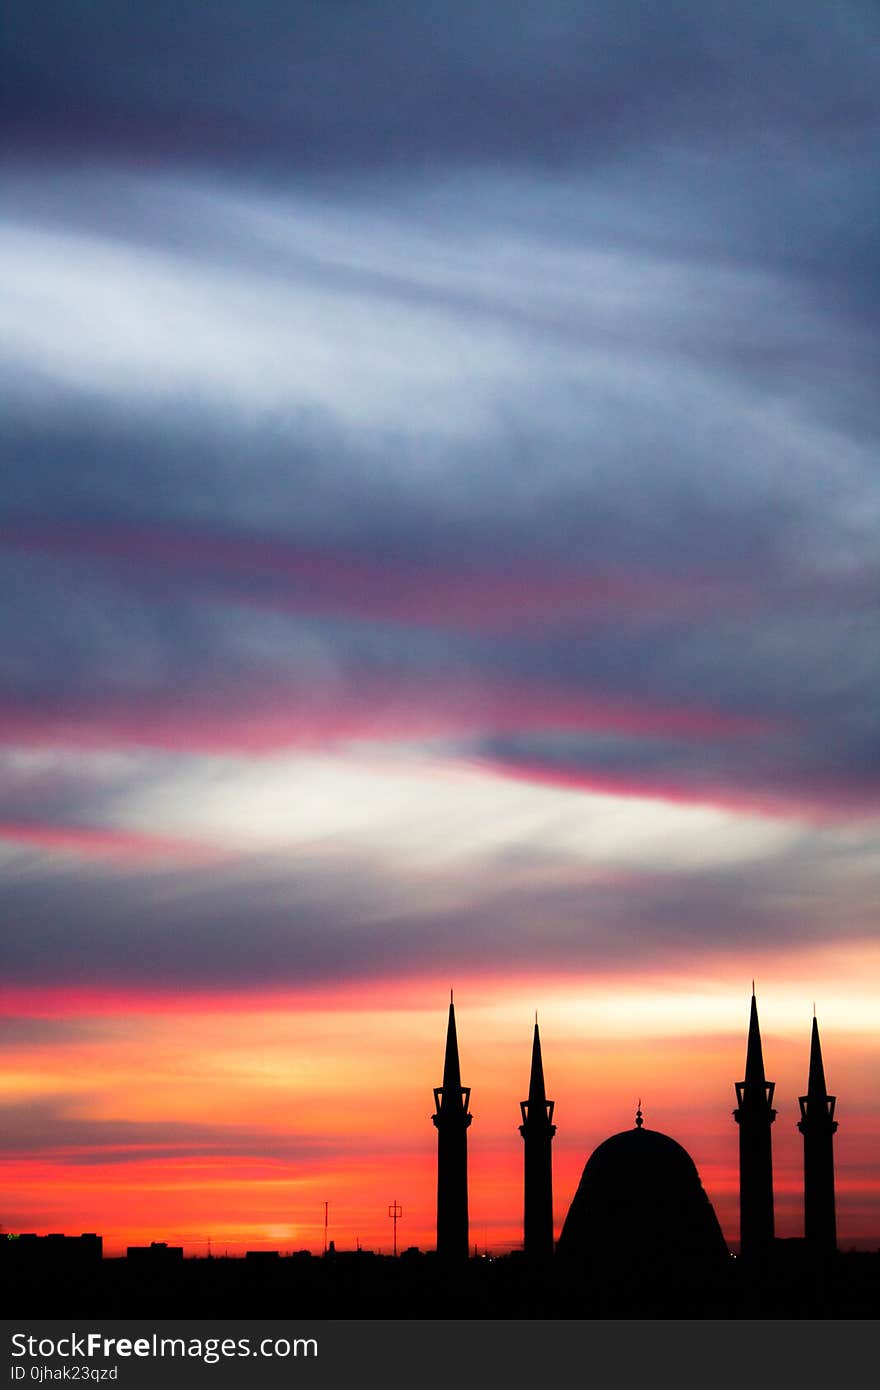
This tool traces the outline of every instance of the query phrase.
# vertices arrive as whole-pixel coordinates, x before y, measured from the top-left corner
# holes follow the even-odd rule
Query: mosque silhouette
[[[644,1127],[640,1101],[633,1128],[608,1137],[590,1154],[558,1239],[554,1242],[551,1144],[556,1131],[553,1102],[546,1095],[539,1028],[535,1019],[528,1098],[520,1102],[524,1151],[523,1255],[533,1265],[546,1265],[553,1259],[569,1276],[616,1282],[634,1277],[659,1283],[672,1279],[705,1278],[720,1270],[731,1257],[716,1215],[690,1154],[670,1136]],[[739,1128],[740,1258],[754,1269],[766,1266],[775,1248],[771,1132],[775,1084],[765,1074],[756,999],[753,986],[744,1079],[735,1083],[737,1105],[732,1115]],[[454,1003],[450,994],[443,1081],[434,1091],[435,1112],[432,1118],[438,1132],[437,1199],[437,1255],[445,1261],[463,1261],[469,1256],[467,1162],[470,1091],[461,1081]],[[807,1091],[799,1100],[804,1150],[804,1247],[812,1261],[827,1259],[837,1251],[833,1148],[835,1097],[827,1093],[817,1020],[813,1015]]]
[[[450,995],[442,1084],[434,1088],[433,1123],[437,1132],[437,1250],[410,1248],[392,1256],[361,1249],[338,1252],[331,1241],[322,1258],[303,1251],[249,1251],[245,1258],[183,1257],[183,1249],[160,1241],[129,1249],[126,1257],[103,1258],[101,1236],[21,1235],[0,1242],[0,1293],[9,1316],[102,1317],[246,1317],[289,1316],[384,1318],[873,1318],[880,1303],[880,1251],[837,1251],[833,1146],[836,1097],[827,1093],[817,1021],[813,1016],[807,1089],[799,1099],[804,1151],[804,1237],[782,1240],[775,1237],[771,1137],[775,1085],[765,1075],[756,999],[753,988],[743,1080],[734,1082],[739,1145],[741,1248],[734,1259],[693,1160],[676,1140],[644,1125],[640,1101],[633,1127],[604,1139],[589,1156],[558,1237],[554,1238],[552,1167],[555,1104],[546,1094],[540,1034],[536,1017],[527,1098],[520,1102],[524,1162],[522,1247],[505,1255],[476,1257],[469,1244],[467,1135],[472,1120],[470,1087],[462,1085],[454,1003]]]

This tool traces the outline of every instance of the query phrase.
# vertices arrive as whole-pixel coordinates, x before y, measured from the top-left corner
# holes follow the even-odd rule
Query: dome
[[[613,1135],[598,1146],[588,1159],[557,1244],[557,1254],[586,1268],[609,1271],[618,1268],[646,1274],[697,1263],[720,1263],[729,1255],[718,1220],[689,1153],[666,1134],[641,1127],[640,1118],[636,1128]]]

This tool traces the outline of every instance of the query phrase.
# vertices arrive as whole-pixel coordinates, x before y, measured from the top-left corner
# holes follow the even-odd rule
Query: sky
[[[802,1235],[802,1139],[796,1130],[814,1003],[840,1127],[835,1143],[840,1244],[879,1247],[880,472],[878,468],[880,13],[866,0],[735,5],[717,0],[477,0],[447,12],[412,0],[153,0],[9,1],[3,18],[0,351],[0,1123],[4,1230],[102,1232],[108,1254],[154,1238],[188,1251],[322,1248],[326,1227],[339,1248],[391,1249],[390,1202],[402,1204],[398,1243],[433,1247],[436,1180],[432,1088],[440,1084],[449,989],[454,987],[463,1079],[471,1088],[470,1241],[499,1253],[522,1241],[522,1142],[517,1132],[537,1009],[554,1119],[556,1233],[589,1152],[636,1115],[686,1145],[734,1248],[739,1226],[734,1082],[742,1078],[752,980],[779,1114],[773,1131],[778,1235]]]

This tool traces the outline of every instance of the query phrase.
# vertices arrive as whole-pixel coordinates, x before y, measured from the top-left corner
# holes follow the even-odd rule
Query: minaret
[[[552,1257],[554,1249],[551,1143],[557,1128],[552,1122],[555,1102],[546,1099],[539,1030],[536,1016],[534,1032],[528,1099],[520,1102],[523,1123],[518,1129],[524,1141],[524,1254],[532,1261],[545,1261]]]
[[[832,1138],[838,1127],[834,1114],[836,1097],[827,1094],[816,1013],[813,1017],[807,1095],[799,1097],[801,1117],[798,1127],[804,1138],[804,1232],[807,1243],[816,1254],[830,1254],[836,1250],[836,1226],[833,1153]]]
[[[745,1079],[735,1084],[738,1107],[732,1114],[739,1126],[740,1185],[740,1235],[742,1256],[746,1259],[758,1258],[769,1252],[774,1235],[774,1218],[771,1143],[771,1127],[777,1112],[771,1107],[776,1083],[766,1081],[765,1076],[754,986],[753,982],[745,1075]]]
[[[449,1260],[466,1260],[469,1252],[467,1174],[467,1131],[472,1119],[468,1111],[470,1088],[461,1086],[459,1059],[452,992],[450,998],[443,1080],[442,1086],[434,1088],[435,1110],[432,1120],[438,1131],[437,1238],[437,1255]]]

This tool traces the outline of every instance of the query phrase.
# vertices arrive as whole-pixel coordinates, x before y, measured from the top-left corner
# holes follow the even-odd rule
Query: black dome
[[[605,1269],[623,1268],[649,1273],[696,1262],[715,1264],[727,1259],[728,1252],[715,1212],[703,1188],[694,1161],[681,1145],[663,1133],[639,1127],[613,1135],[595,1149],[586,1164],[556,1247],[560,1256],[588,1268]]]

